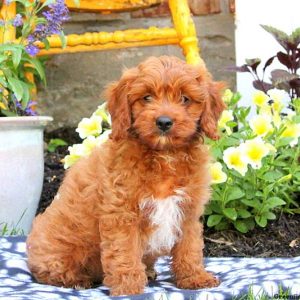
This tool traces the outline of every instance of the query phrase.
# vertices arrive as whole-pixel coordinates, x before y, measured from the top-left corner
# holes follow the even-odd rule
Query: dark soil
[[[256,228],[252,231],[246,234],[240,233],[234,230],[216,231],[209,228],[205,228],[205,256],[225,256],[248,257],[252,256],[261,257],[287,257],[300,256],[300,214],[293,215],[281,214],[277,220],[270,222],[266,228]],[[45,157],[45,169],[44,186],[37,213],[43,212],[53,199],[62,180],[65,172],[61,161],[67,153],[67,146],[57,148],[55,153],[46,152]],[[74,128],[63,128],[50,133],[46,133],[45,137],[46,143],[52,138],[62,138],[70,145],[81,142]]]

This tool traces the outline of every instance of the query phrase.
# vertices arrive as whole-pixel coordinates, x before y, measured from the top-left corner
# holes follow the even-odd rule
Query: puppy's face
[[[118,140],[132,135],[151,148],[159,150],[185,146],[198,137],[204,134],[213,139],[217,139],[217,128],[216,124],[220,114],[225,107],[220,97],[220,91],[221,85],[212,81],[210,76],[203,68],[191,66],[174,57],[164,57],[156,58],[152,57],[147,60],[136,68],[126,71],[119,82],[112,85],[108,90],[108,108],[112,116],[113,126],[112,138]]]

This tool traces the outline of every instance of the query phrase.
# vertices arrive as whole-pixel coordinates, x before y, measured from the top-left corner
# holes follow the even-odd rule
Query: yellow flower
[[[107,110],[107,104],[105,101],[104,103],[99,106],[98,106],[97,110],[93,113],[93,116],[100,116],[104,122],[107,122],[110,126],[111,124],[111,119],[110,115]]]
[[[222,171],[222,164],[220,162],[216,162],[210,165],[210,171],[212,180],[212,184],[216,184],[226,182],[227,178],[227,177],[226,173]]]
[[[223,159],[229,169],[233,169],[240,173],[243,177],[247,171],[248,168],[247,163],[243,156],[243,154],[241,151],[240,147],[230,147],[225,150],[223,155]]]
[[[286,122],[285,127],[286,125],[286,129],[283,132],[281,136],[282,137],[292,138],[294,139],[290,142],[290,146],[292,147],[297,145],[298,143],[298,139],[300,136],[300,123],[298,124],[293,123],[289,122]]]
[[[231,100],[233,95],[232,91],[230,89],[226,89],[224,92],[223,97],[222,95],[222,100],[226,103],[230,103]]]
[[[102,130],[102,117],[98,116],[95,115],[90,118],[83,118],[79,124],[78,125],[78,129],[77,127],[76,132],[78,132],[80,137],[83,139],[89,136],[93,135],[97,135],[101,134]]]
[[[244,143],[240,145],[241,149],[241,150],[244,154],[244,155],[246,162],[250,164],[254,169],[257,169],[261,168],[262,164],[262,159],[267,155],[268,155],[270,151],[269,148],[264,141],[263,141],[261,137],[257,137],[251,140],[248,140]]]
[[[251,119],[249,123],[251,128],[256,135],[259,136],[264,136],[273,131],[272,120],[270,116],[266,115],[257,115]]]
[[[256,91],[254,94],[252,99],[254,104],[258,106],[258,107],[262,107],[263,105],[267,104],[268,100],[269,102],[269,97],[264,92],[260,91]]]
[[[227,124],[227,122],[232,121],[234,120],[233,113],[231,110],[224,110],[218,122],[218,125],[220,129],[225,129],[228,135],[230,135],[232,132],[231,128],[225,124]]]

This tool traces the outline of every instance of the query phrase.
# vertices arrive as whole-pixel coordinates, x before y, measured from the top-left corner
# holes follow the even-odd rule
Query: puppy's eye
[[[184,95],[183,96],[182,94],[181,99],[182,104],[186,104],[190,103],[191,99],[190,101],[190,98]]]
[[[142,98],[147,102],[148,102],[152,101],[153,97],[151,95],[147,95]]]

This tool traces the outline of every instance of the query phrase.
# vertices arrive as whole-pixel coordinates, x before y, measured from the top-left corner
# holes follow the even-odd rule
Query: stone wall
[[[123,69],[132,67],[152,55],[156,56],[165,55],[175,55],[183,58],[180,47],[174,46],[161,46],[159,47],[147,47],[95,52],[57,55],[50,57],[46,64],[47,87],[39,86],[38,91],[39,113],[45,115],[50,115],[54,117],[54,121],[48,130],[64,126],[75,126],[84,117],[89,117],[96,108],[102,101],[101,94],[106,84],[119,78]],[[229,8],[223,0],[220,7],[221,13],[204,16],[194,16],[197,31],[201,49],[201,54],[215,79],[228,82],[228,86],[233,88],[235,84],[235,75],[224,70],[226,66],[234,64],[235,60],[234,43],[234,20]],[[136,15],[127,13],[115,15],[109,15],[74,13],[70,22],[66,24],[65,29],[66,33],[77,33],[101,31],[112,31],[133,28],[146,28],[152,26],[165,27],[172,26],[168,13],[162,11],[163,16],[153,18],[149,17],[145,18],[143,14]],[[212,5],[213,13],[217,12],[216,7]]]

